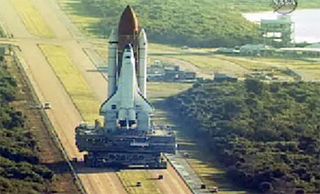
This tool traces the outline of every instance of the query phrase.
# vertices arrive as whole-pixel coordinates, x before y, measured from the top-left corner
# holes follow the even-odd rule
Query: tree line
[[[199,0],[200,1],[170,0],[155,0],[151,1],[147,0],[122,0],[118,1],[112,0],[81,0],[86,7],[98,16],[103,18],[102,22],[95,27],[100,30],[98,33],[108,34],[118,23],[120,16],[127,4],[131,5],[138,15],[142,25],[146,30],[150,40],[154,42],[178,45],[185,45],[195,47],[209,47],[232,46],[255,42],[258,40],[258,29],[257,25],[250,23],[243,17],[239,11],[232,9],[223,2],[219,1]]]
[[[16,80],[13,78],[7,70],[5,65],[0,65],[0,193],[22,193],[26,194],[31,193],[42,193],[45,191],[46,183],[50,181],[53,177],[53,172],[46,167],[40,164],[37,154],[37,143],[29,129],[26,126],[26,116],[16,109],[12,105],[21,92],[18,88]]]
[[[169,99],[168,102],[173,111],[177,112],[185,122],[190,123],[196,132],[202,134],[210,147],[211,154],[218,156],[219,160],[227,167],[229,176],[237,185],[266,193],[320,193],[320,125],[319,121],[320,113],[320,83],[314,83],[295,82],[273,83],[269,84],[253,79],[233,83],[223,82],[225,83],[201,82],[197,83],[189,90]]]

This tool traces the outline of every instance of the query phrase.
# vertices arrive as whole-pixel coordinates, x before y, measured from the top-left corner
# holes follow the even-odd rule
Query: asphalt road
[[[61,142],[70,158],[76,157],[81,159],[83,154],[79,153],[75,145],[75,136],[74,129],[82,120],[81,116],[71,100],[69,96],[46,60],[38,45],[42,43],[60,45],[67,49],[73,61],[82,73],[98,100],[102,102],[106,98],[107,90],[107,83],[100,73],[92,71],[95,67],[83,50],[84,45],[89,45],[85,38],[81,37],[79,32],[66,17],[54,0],[31,0],[42,15],[55,34],[56,38],[52,39],[42,39],[29,34],[9,0],[0,0],[0,19],[9,32],[13,35],[15,44],[19,46],[21,54],[27,65],[27,73],[35,89],[37,94],[42,102],[50,102],[53,108],[48,111],[48,115],[53,124]],[[87,192],[91,194],[121,194],[126,192],[115,172],[111,170],[80,169],[78,174]],[[165,177],[163,181],[157,181],[156,184],[162,193],[166,193],[183,194],[191,192],[173,169],[170,166],[168,170],[158,171],[149,171],[155,174],[162,173]]]

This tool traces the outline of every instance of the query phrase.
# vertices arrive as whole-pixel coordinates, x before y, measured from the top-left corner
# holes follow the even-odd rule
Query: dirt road
[[[83,154],[79,153],[75,145],[75,140],[74,127],[80,123],[82,119],[78,111],[60,81],[56,76],[38,46],[44,43],[48,44],[61,45],[67,49],[73,61],[81,72],[97,98],[101,102],[106,98],[107,86],[106,80],[102,77],[100,73],[92,71],[95,67],[83,50],[83,45],[87,45],[86,41],[83,37],[79,37],[79,33],[66,18],[54,0],[31,0],[36,9],[40,12],[47,24],[51,28],[55,35],[54,39],[48,39],[36,37],[30,34],[11,3],[10,0],[0,0],[0,19],[5,25],[8,31],[14,38],[21,51],[21,55],[26,63],[26,71],[39,97],[42,102],[51,102],[53,109],[47,112],[49,117],[52,122],[61,142],[70,158],[76,157],[81,159]],[[96,171],[92,169],[79,169],[79,176],[83,185],[88,193],[97,194],[104,193],[121,194],[126,192],[115,172],[111,171]],[[170,170],[164,172],[168,178],[162,182],[156,183],[159,187],[162,193],[174,193],[179,194],[190,193],[188,188],[174,171]]]

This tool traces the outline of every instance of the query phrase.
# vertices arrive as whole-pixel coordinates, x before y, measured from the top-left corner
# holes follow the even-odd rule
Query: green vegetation
[[[176,112],[180,114],[183,121],[193,128],[195,133],[205,141],[210,148],[210,153],[216,156],[228,169],[228,174],[233,181],[241,186],[265,192],[280,193],[320,193],[320,126],[318,120],[320,113],[320,84],[307,82],[277,83],[266,84],[257,80],[248,79],[242,82],[234,83],[222,83],[202,82],[197,83],[190,89],[169,100],[170,106]]]
[[[39,164],[39,160],[36,154],[37,152],[36,141],[34,140],[32,135],[25,125],[25,117],[21,112],[16,110],[11,105],[19,94],[21,92],[17,88],[17,82],[9,74],[5,67],[1,65],[0,70],[0,138],[0,193],[43,193],[45,190],[45,183],[52,179],[53,173],[47,168]]]
[[[92,12],[104,18],[101,24],[96,28],[100,28],[102,33],[109,33],[111,29],[115,27],[118,23],[120,15],[127,4],[131,5],[138,15],[143,27],[146,29],[149,37],[152,41],[157,42],[170,44],[185,45],[200,47],[225,46],[231,46],[243,44],[258,40],[257,26],[247,21],[242,17],[240,12],[232,10],[223,6],[216,2],[207,0],[192,1],[172,0],[163,1],[157,0],[153,1],[145,0],[124,0],[120,1],[110,0],[97,1],[93,0],[81,0]]]
[[[162,100],[168,98],[168,97],[176,95],[182,91],[186,90],[192,86],[191,84],[185,83],[155,83],[150,82],[149,84],[148,82],[148,92],[147,90],[148,99],[150,99],[152,103],[154,103],[160,100]]]
[[[80,29],[82,33],[88,36],[92,36],[96,38],[99,34],[99,29],[98,31],[97,26],[100,26],[101,22],[101,17],[98,17],[93,11],[91,15],[90,13],[91,13],[89,9],[83,4],[82,5],[81,0],[57,0],[57,1],[59,5],[63,10],[63,11],[67,13],[72,22]]]
[[[230,46],[241,45],[258,41],[258,33],[257,26],[249,22],[241,16],[241,12],[264,11],[272,11],[271,1],[263,0],[231,0],[227,1],[215,0],[184,1],[180,0],[168,0],[164,1],[156,0],[152,1],[144,0],[123,0],[119,1],[111,0],[81,0],[82,3],[76,2],[68,3],[70,7],[79,12],[78,16],[75,18],[76,22],[81,21],[85,18],[91,19],[83,27],[91,33],[98,35],[108,36],[111,29],[117,25],[120,15],[126,5],[130,4],[136,11],[143,26],[146,30],[151,41],[161,43],[179,45],[186,45],[194,47],[207,47]],[[320,7],[317,0],[301,0],[298,7],[305,8],[313,8]]]

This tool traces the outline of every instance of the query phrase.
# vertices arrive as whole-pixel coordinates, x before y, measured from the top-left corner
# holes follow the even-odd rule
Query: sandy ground
[[[75,138],[74,128],[82,121],[81,117],[64,88],[56,76],[37,45],[43,43],[61,45],[67,48],[72,59],[82,73],[94,92],[98,100],[102,102],[106,98],[107,90],[107,83],[100,73],[92,71],[95,67],[83,50],[83,46],[88,44],[83,37],[75,36],[79,34],[66,18],[55,2],[54,0],[32,0],[36,8],[45,16],[44,18],[55,34],[56,39],[43,39],[30,35],[11,4],[9,0],[0,0],[0,19],[8,29],[6,30],[12,34],[21,51],[21,54],[26,63],[27,73],[39,97],[42,102],[51,102],[53,109],[48,111],[48,115],[54,126],[59,138],[68,154],[70,158],[76,157],[81,159],[83,154],[79,153],[75,145]],[[106,193],[119,194],[126,193],[116,173],[112,171],[105,171],[101,172],[90,169],[79,169],[79,176],[87,192],[94,194]],[[156,181],[162,193],[173,193],[178,194],[191,193],[187,187],[171,167],[169,169],[161,172],[166,178],[162,181]],[[154,171],[150,173],[158,173],[160,172]]]

